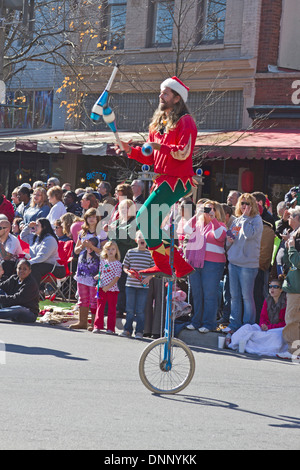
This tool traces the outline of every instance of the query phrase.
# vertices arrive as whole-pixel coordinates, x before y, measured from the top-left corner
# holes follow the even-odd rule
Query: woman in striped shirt
[[[194,313],[192,322],[186,327],[191,330],[197,329],[202,333],[206,333],[215,329],[217,325],[218,293],[220,280],[222,279],[226,259],[225,252],[225,247],[226,234],[225,215],[223,209],[219,203],[207,200],[204,204],[197,205],[198,209],[195,216],[185,225],[184,230],[189,237],[186,247],[186,257],[188,262],[194,267],[195,271],[190,277],[190,282],[193,301]]]

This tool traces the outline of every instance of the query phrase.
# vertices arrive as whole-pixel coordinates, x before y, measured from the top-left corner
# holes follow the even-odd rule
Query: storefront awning
[[[271,129],[265,130],[221,132],[199,132],[196,140],[195,153],[209,159],[263,159],[300,160],[300,130],[280,130]],[[22,151],[47,153],[51,154],[68,153],[99,156],[114,155],[115,138],[112,132],[57,131],[56,131],[51,132],[19,133],[0,133],[0,152],[9,152]],[[147,139],[147,133],[119,132],[121,140],[130,141],[134,144],[141,144]]]
[[[51,131],[53,132],[35,133],[30,134],[26,133],[4,134],[0,134],[0,152],[13,152],[17,151],[38,152],[53,154],[62,153],[70,153],[99,156],[116,154],[113,148],[115,143],[114,134],[111,132],[94,132],[72,131]],[[148,134],[124,132],[120,134],[121,140],[127,141],[131,140],[137,143],[142,143]]]
[[[270,129],[268,130],[238,131],[226,132],[214,132],[204,135],[198,135],[196,143],[197,153],[208,159],[263,159],[300,160],[300,130],[280,130]]]

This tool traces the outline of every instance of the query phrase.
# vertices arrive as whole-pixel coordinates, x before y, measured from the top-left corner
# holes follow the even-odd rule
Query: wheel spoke
[[[149,345],[144,351],[141,356],[139,367],[140,376],[142,381],[147,388],[156,393],[175,393],[186,387],[190,382],[193,376],[195,367],[194,357],[191,351],[186,344],[179,340],[174,338],[170,339],[171,343],[171,349],[170,353],[171,361],[171,369],[166,371],[164,367],[165,363],[164,354],[165,345],[168,340],[165,338],[160,338]]]

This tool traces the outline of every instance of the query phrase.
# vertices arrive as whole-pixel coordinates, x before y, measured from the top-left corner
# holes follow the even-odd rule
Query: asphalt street
[[[86,331],[72,331],[60,326],[34,325],[20,325],[2,321],[0,327],[0,412],[1,420],[0,449],[50,449],[99,449],[112,456],[112,451],[156,450],[161,451],[178,450],[296,449],[300,449],[300,409],[299,405],[300,365],[274,358],[264,358],[223,350],[204,348],[192,348],[196,362],[196,372],[191,384],[178,395],[154,395],[145,388],[138,375],[139,357],[148,342],[102,334],[96,335]]]

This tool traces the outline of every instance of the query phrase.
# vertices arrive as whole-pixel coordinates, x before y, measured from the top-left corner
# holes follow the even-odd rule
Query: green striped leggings
[[[152,192],[138,212],[137,217],[137,226],[142,233],[145,240],[149,248],[152,249],[158,246],[162,243],[162,239],[165,243],[170,243],[170,235],[169,231],[165,231],[161,227],[163,221],[169,213],[172,205],[176,203],[179,199],[188,195],[191,191],[192,186],[188,181],[187,185],[187,189],[184,188],[183,183],[179,180],[177,183],[174,191],[172,190],[167,182],[163,182],[157,189]]]

